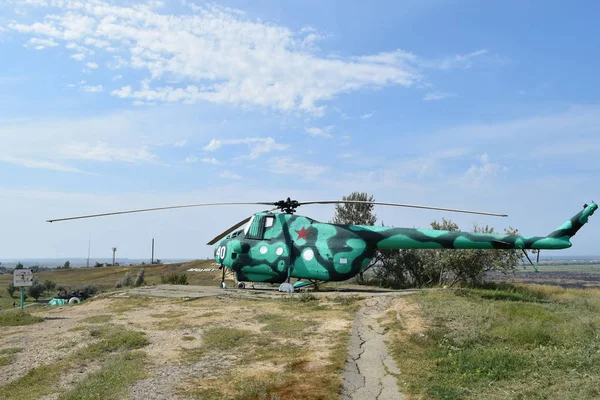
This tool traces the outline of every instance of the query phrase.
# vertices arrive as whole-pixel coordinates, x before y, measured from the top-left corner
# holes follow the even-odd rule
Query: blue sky
[[[111,256],[110,248],[118,245],[120,257],[148,256],[150,239],[156,237],[158,257],[207,257],[213,250],[203,243],[257,209],[252,207],[182,210],[50,224],[43,221],[50,218],[123,209],[215,201],[273,201],[290,196],[299,200],[338,199],[355,190],[370,192],[379,200],[508,213],[509,219],[377,207],[376,213],[386,225],[425,227],[434,219],[451,218],[467,231],[475,224],[490,224],[500,231],[510,225],[529,235],[547,234],[599,195],[600,115],[597,72],[600,68],[596,39],[600,30],[594,17],[600,8],[595,2],[518,1],[488,2],[448,0],[379,2],[286,1],[163,2],[30,0],[1,2],[0,9],[0,188],[3,203],[0,258],[84,256],[91,236],[93,257]],[[599,255],[596,244],[600,228],[594,217],[561,255]],[[310,206],[300,212],[322,221],[332,217],[332,206]]]

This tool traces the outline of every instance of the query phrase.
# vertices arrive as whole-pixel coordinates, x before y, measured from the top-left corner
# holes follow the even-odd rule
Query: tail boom
[[[493,234],[421,229],[363,226],[351,226],[350,229],[379,249],[439,249],[444,248],[455,249],[565,249],[572,246],[570,239],[586,222],[598,207],[595,203],[584,206],[584,209],[547,236],[526,236]]]

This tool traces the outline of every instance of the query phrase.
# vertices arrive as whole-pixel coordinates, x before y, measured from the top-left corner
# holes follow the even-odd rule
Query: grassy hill
[[[189,262],[155,265],[143,265],[108,267],[99,267],[63,269],[41,272],[34,274],[40,281],[50,280],[56,282],[57,286],[63,286],[71,290],[81,286],[90,284],[95,286],[102,291],[113,289],[117,281],[122,278],[128,271],[134,279],[140,269],[144,268],[146,284],[160,284],[162,275],[174,272],[181,273],[186,272],[190,285],[213,285],[218,286],[221,278],[221,272],[187,272],[186,271],[193,268],[204,269],[217,268],[213,260],[197,260]],[[12,275],[1,275],[0,280],[0,305],[2,309],[10,308],[13,301],[18,301],[19,295],[18,291],[14,293],[15,298],[10,298],[6,289],[13,279]],[[49,297],[45,293],[41,300]]]

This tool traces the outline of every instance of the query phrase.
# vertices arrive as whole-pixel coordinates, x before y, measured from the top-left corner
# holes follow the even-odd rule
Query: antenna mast
[[[115,248],[114,246],[112,249],[113,254],[112,265],[115,266],[115,254],[117,250],[116,246]]]

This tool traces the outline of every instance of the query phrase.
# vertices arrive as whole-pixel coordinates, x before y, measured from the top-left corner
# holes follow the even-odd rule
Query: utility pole
[[[91,236],[88,243],[88,251],[87,258],[86,267],[89,268],[90,255],[91,241]]]
[[[112,265],[115,266],[115,254],[117,250],[116,246],[115,248],[114,246],[112,249],[113,254]]]
[[[151,263],[152,265],[154,262],[154,238],[152,238],[152,248]]]

